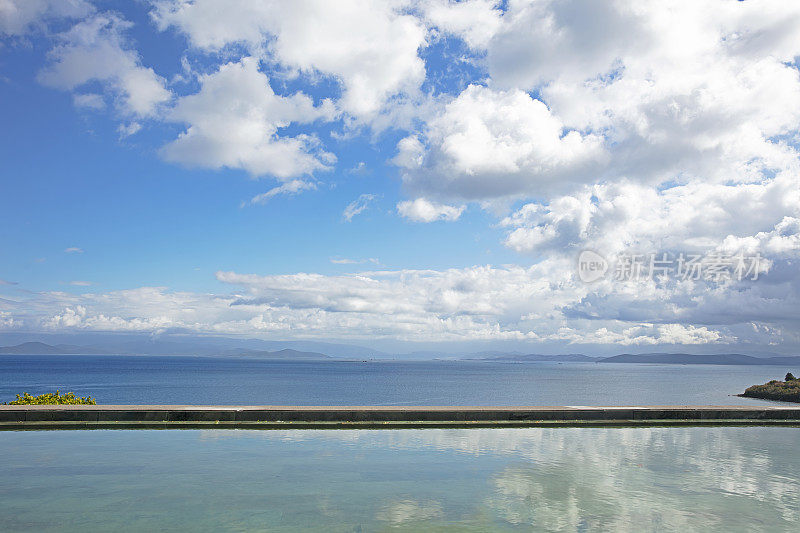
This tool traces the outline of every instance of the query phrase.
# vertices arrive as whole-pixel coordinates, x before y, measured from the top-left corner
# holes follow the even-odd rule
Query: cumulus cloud
[[[800,179],[794,169],[758,183],[746,184],[720,184],[696,182],[664,188],[657,188],[628,181],[586,187],[574,194],[555,197],[547,203],[528,203],[501,221],[501,225],[511,229],[506,239],[506,245],[520,252],[572,253],[583,248],[594,248],[613,255],[629,248],[648,251],[671,250],[691,251],[711,249],[725,245],[725,249],[744,248],[748,251],[770,253],[792,248],[792,236],[797,229],[792,220],[800,215]],[[756,241],[764,244],[771,242],[770,246],[756,246]]]
[[[411,6],[408,2],[369,2],[362,0],[348,0],[333,2],[322,0],[301,0],[289,4],[278,1],[257,2],[218,0],[200,0],[190,3],[177,0],[156,2],[153,17],[162,29],[174,27],[183,32],[194,46],[209,51],[216,51],[233,44],[242,44],[252,51],[263,51],[286,67],[305,74],[321,73],[341,82],[343,92],[339,104],[345,112],[362,117],[374,114],[393,96],[416,92],[425,77],[425,66],[416,51],[426,43],[426,32],[421,20],[404,12]]]
[[[315,188],[315,173],[332,169],[336,159],[315,127],[336,121],[346,132],[330,134],[341,147],[361,125],[394,129],[398,140],[394,158],[407,196],[396,204],[399,215],[413,222],[457,221],[470,201],[497,214],[506,247],[536,262],[533,266],[476,267],[441,271],[368,272],[342,276],[307,274],[268,276],[219,273],[232,292],[221,295],[180,293],[154,288],[86,295],[40,294],[25,302],[0,300],[3,326],[151,331],[169,329],[209,332],[318,337],[388,337],[419,340],[508,339],[542,342],[649,345],[798,342],[800,283],[795,266],[800,254],[800,80],[796,58],[800,56],[800,6],[793,3],[720,2],[645,2],[433,0],[383,2],[303,0],[291,3],[208,0],[155,2],[151,16],[161,31],[172,29],[185,36],[201,72],[183,87],[194,93],[173,97],[164,79],[142,61],[129,38],[131,23],[77,0],[60,2],[0,0],[0,33],[13,36],[36,32],[53,20],[80,21],[58,36],[38,79],[50,86],[71,92],[76,107],[99,110],[109,105],[121,115],[120,137],[135,133],[148,120],[166,120],[185,129],[162,149],[164,159],[191,167],[240,169],[253,177],[274,176],[278,185],[252,199],[251,204]],[[575,258],[585,248],[609,257],[624,251],[714,251],[764,255],[768,262],[759,281],[651,280],[623,285],[604,278],[589,287],[574,279]],[[437,84],[436,58],[426,56],[442,38],[463,40],[459,60],[476,72],[447,70],[442,94],[427,88]],[[343,209],[343,220],[352,220],[376,200],[365,193]],[[331,259],[334,264],[359,264],[350,259]]]
[[[501,26],[502,14],[499,1],[487,0],[465,0],[461,1],[445,0],[430,0],[420,3],[424,18],[429,24],[445,33],[457,36],[464,40],[469,47],[478,50],[484,49]]]
[[[790,216],[786,216],[772,228],[766,231],[760,231],[754,235],[741,237],[732,235],[728,235],[719,247],[723,251],[730,253],[743,253],[752,254],[759,253],[768,256],[787,257],[791,258],[800,255],[800,218]]]
[[[334,276],[307,274],[264,276],[219,272],[218,279],[247,290],[233,306],[267,306],[272,309],[303,310],[318,326],[346,333],[345,322],[358,330],[405,339],[471,339],[522,340],[537,343],[615,344],[636,346],[689,345],[772,342],[779,338],[791,344],[799,340],[791,330],[800,320],[800,312],[790,308],[800,303],[800,293],[795,289],[787,291],[793,281],[763,279],[758,282],[669,282],[617,283],[610,279],[591,287],[578,281],[572,260],[547,260],[531,267],[476,267],[438,271],[383,271]],[[784,299],[778,310],[771,307],[781,291]],[[736,293],[735,306],[725,295]]]
[[[141,318],[124,318],[117,316],[108,316],[104,314],[90,315],[85,307],[79,305],[74,307],[67,308],[61,313],[51,316],[42,322],[43,328],[49,330],[80,330],[126,332],[159,332],[168,330],[174,327],[175,323],[167,317]]]
[[[408,169],[412,169],[421,167],[423,163],[425,152],[425,147],[417,136],[413,135],[404,138],[399,141],[397,147],[398,153],[391,161],[396,165]]]
[[[455,221],[460,217],[466,206],[452,206],[433,202],[423,198],[418,198],[412,201],[405,201],[398,203],[397,208],[399,214],[403,217],[415,222],[422,222],[427,223],[437,221]]]
[[[86,16],[94,11],[94,7],[89,3],[82,0],[1,0],[0,5],[0,34],[15,36],[20,36],[35,30],[44,28],[48,21],[69,18],[73,19]]]
[[[0,311],[13,327],[59,331],[94,331],[187,332],[315,339],[391,339],[407,341],[513,341],[545,346],[588,345],[614,345],[638,347],[689,345],[781,345],[788,350],[799,345],[800,296],[797,271],[774,269],[755,282],[720,281],[686,281],[622,283],[606,279],[590,286],[577,280],[574,261],[549,259],[532,266],[478,266],[460,269],[372,271],[338,275],[296,274],[266,276],[219,271],[216,278],[230,288],[230,292],[215,294],[177,292],[155,287],[101,293],[73,294],[58,292],[21,294],[13,299],[0,299]]]
[[[606,344],[633,345],[655,345],[659,344],[672,345],[689,345],[706,344],[718,342],[723,336],[717,331],[710,330],[706,327],[686,326],[676,323],[659,325],[655,327],[651,324],[639,325],[624,329],[622,332],[613,332],[604,327],[594,331],[587,338],[583,336],[583,340],[593,340],[599,343]]]
[[[606,154],[600,136],[565,130],[565,125],[540,101],[519,90],[496,91],[487,87],[471,85],[444,108],[442,113],[428,122],[425,131],[428,144],[428,152],[420,156],[421,148],[412,137],[401,141],[395,161],[408,169],[402,176],[406,189],[452,198],[475,200],[499,197],[515,197],[537,195],[563,188],[572,181],[586,181],[594,178],[596,165],[604,160]],[[424,163],[414,168],[421,158]]]
[[[46,85],[65,90],[74,90],[92,82],[99,82],[105,86],[114,98],[117,107],[123,114],[146,117],[155,115],[159,107],[170,100],[172,94],[165,88],[165,80],[148,67],[143,66],[138,55],[127,43],[124,34],[132,25],[114,14],[100,13],[82,21],[58,37],[60,42],[49,54],[49,63],[39,74],[39,80]]]
[[[752,184],[781,170],[796,170],[797,150],[789,138],[795,137],[800,119],[800,82],[794,58],[800,53],[800,42],[794,29],[800,16],[799,6],[723,2],[663,4],[571,1],[510,2],[499,22],[478,47],[488,55],[485,86],[471,86],[445,106],[401,146],[395,162],[404,169],[404,184],[413,195],[434,196],[446,201],[540,198],[573,193],[583,186],[624,180],[659,188],[677,183]],[[456,9],[452,4],[440,4],[441,10]]]
[[[218,168],[226,167],[242,169],[254,176],[270,175],[283,180],[329,168],[336,156],[320,149],[317,140],[307,135],[281,136],[278,130],[294,123],[308,123],[323,117],[330,117],[333,111],[329,103],[315,107],[310,97],[300,93],[288,97],[276,95],[271,88],[267,76],[259,71],[257,58],[247,57],[238,62],[222,65],[216,72],[200,77],[201,88],[198,93],[181,97],[169,115],[169,120],[188,124],[188,128],[176,139],[163,148],[163,155],[168,160],[191,166]]]

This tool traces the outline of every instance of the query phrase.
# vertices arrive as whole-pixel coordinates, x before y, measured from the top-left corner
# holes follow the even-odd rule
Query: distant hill
[[[166,334],[155,336],[139,334],[105,333],[90,332],[73,334],[47,334],[37,335],[17,333],[0,333],[0,353],[19,354],[16,350],[2,351],[4,346],[10,349],[20,344],[37,343],[38,347],[30,349],[22,348],[22,353],[35,354],[52,354],[43,344],[58,347],[56,352],[63,354],[153,355],[185,355],[214,356],[239,353],[243,351],[259,351],[272,352],[288,349],[304,352],[320,353],[332,357],[355,359],[393,358],[391,354],[362,346],[313,341],[284,341],[247,338]]]
[[[52,345],[39,342],[28,342],[13,346],[0,347],[0,355],[97,355],[101,354],[112,355],[125,355],[109,350],[100,348],[62,344]],[[285,349],[274,351],[237,349],[224,352],[219,352],[213,355],[220,355],[237,356],[270,359],[293,360],[313,360],[330,359],[331,357],[322,353],[301,351],[290,349]],[[187,354],[166,354],[170,355],[189,355]]]
[[[488,355],[480,358],[481,360],[492,361],[525,362],[597,362],[602,358],[588,356],[581,354],[548,355],[534,354],[519,354],[513,353],[511,354]]]
[[[705,364],[728,365],[800,365],[800,357],[792,356],[759,358],[741,354],[727,354],[697,355],[681,353],[649,353],[647,354],[623,354],[602,359],[597,362],[602,363],[646,363],[669,364]]]
[[[39,342],[28,342],[12,346],[0,347],[0,354],[9,355],[64,355],[87,354],[96,354],[103,353],[92,348],[65,344],[51,345]]]
[[[289,360],[360,360],[366,359],[427,360],[437,359],[504,362],[577,362],[659,364],[766,365],[790,366],[800,370],[800,356],[788,356],[757,357],[741,354],[726,354],[698,355],[682,353],[662,353],[624,354],[608,357],[595,357],[579,354],[544,355],[515,352],[483,352],[461,355],[438,352],[418,352],[393,356],[374,351],[374,357],[359,355],[359,349],[348,352],[346,346],[322,343],[317,344],[326,352],[290,348],[274,349],[291,343],[274,341],[265,348],[249,346],[226,346],[215,339],[205,345],[200,339],[191,342],[157,341],[149,344],[127,345],[121,343],[84,346],[69,344],[48,344],[41,342],[26,342],[12,346],[0,347],[0,355],[186,355],[243,357],[258,359]],[[332,347],[330,353],[325,347]]]
[[[299,360],[312,360],[333,359],[329,356],[321,353],[299,351],[291,349],[281,349],[283,350],[274,351],[244,350],[236,354],[236,356],[257,358],[262,359]]]

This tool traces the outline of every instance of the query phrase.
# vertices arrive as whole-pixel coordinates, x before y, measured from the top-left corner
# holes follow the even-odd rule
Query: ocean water
[[[220,430],[0,432],[0,529],[5,532],[216,531],[671,531],[796,531],[800,516],[800,429],[771,427],[584,428],[267,431]]]
[[[276,361],[226,357],[140,356],[0,356],[0,401],[12,401],[18,392],[37,394],[57,389],[95,397],[101,404],[337,405],[665,405],[749,405],[771,403],[735,397],[748,386],[783,377],[788,370],[800,375],[800,369],[774,366],[670,365],[594,363],[507,363],[471,361],[379,362],[334,361],[316,362]]]

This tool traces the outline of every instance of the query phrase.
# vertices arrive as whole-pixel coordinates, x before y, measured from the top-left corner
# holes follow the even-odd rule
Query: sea
[[[101,404],[296,405],[432,405],[451,406],[466,405],[585,406],[608,405],[763,405],[771,402],[735,396],[748,386],[782,378],[788,370],[800,375],[800,369],[780,366],[684,365],[554,362],[523,363],[461,360],[457,361],[293,361],[232,357],[81,355],[1,355],[0,360],[0,402],[10,401],[23,392],[38,394],[58,390],[93,397]]]

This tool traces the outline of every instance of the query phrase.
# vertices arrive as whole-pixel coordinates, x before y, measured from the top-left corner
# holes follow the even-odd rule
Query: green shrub
[[[796,379],[792,373],[790,372],[788,372],[785,377],[785,381],[792,381]]]
[[[26,392],[21,395],[17,394],[17,399],[2,405],[96,405],[96,399],[89,397],[78,397],[72,392],[61,395],[59,389],[54,393],[48,393],[37,396],[33,396]]]

